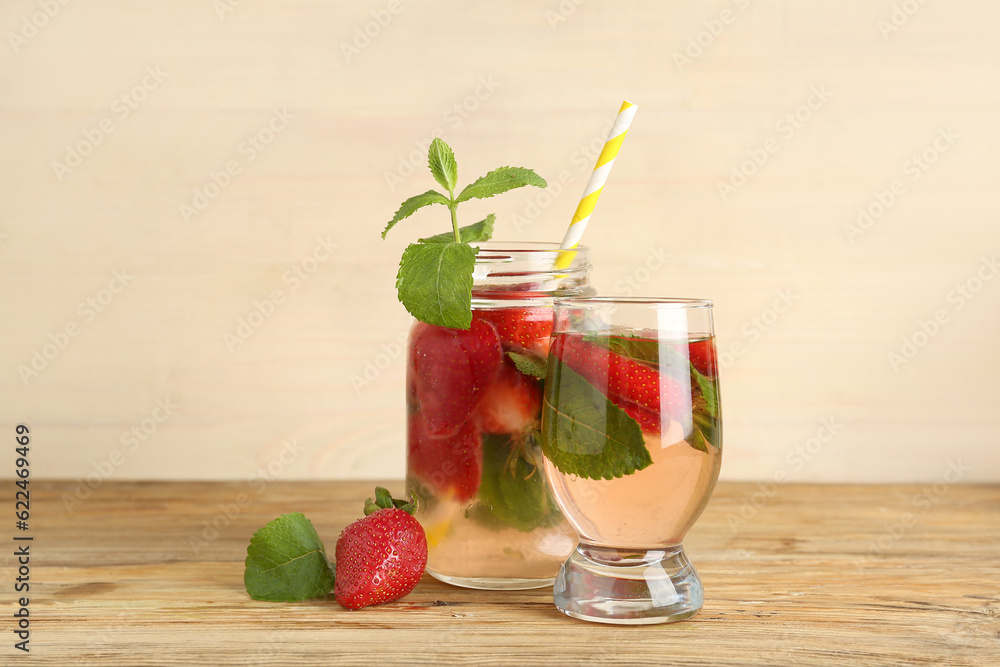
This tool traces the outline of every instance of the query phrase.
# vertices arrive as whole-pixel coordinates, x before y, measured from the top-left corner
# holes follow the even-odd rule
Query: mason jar
[[[553,323],[554,297],[591,295],[589,250],[581,246],[563,257],[565,268],[555,268],[560,252],[556,243],[479,243],[472,288],[472,324],[467,331],[415,322],[410,332],[407,362],[407,490],[418,502],[416,517],[425,529],[429,549],[427,571],[438,580],[460,586],[484,589],[527,589],[551,585],[561,565],[576,545],[577,535],[564,519],[549,492],[540,465],[539,434],[545,365]]]

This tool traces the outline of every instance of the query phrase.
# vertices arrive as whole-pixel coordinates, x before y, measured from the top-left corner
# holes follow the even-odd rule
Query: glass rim
[[[572,305],[587,306],[588,304],[601,303],[629,305],[643,305],[682,309],[713,308],[714,304],[711,300],[702,298],[660,297],[628,296],[577,296],[555,297],[555,306],[568,304]]]

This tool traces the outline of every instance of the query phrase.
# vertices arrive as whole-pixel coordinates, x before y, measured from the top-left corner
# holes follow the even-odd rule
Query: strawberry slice
[[[418,322],[411,333],[411,381],[428,432],[433,435],[448,435],[457,432],[467,420],[481,392],[492,383],[502,363],[503,353],[497,333],[490,323],[474,318],[469,330],[450,329]]]
[[[421,480],[423,484],[439,494],[450,495],[460,502],[466,502],[475,496],[480,484],[482,472],[482,436],[472,421],[467,422],[454,434],[443,436],[432,435],[427,429],[423,412],[410,413],[408,436],[408,471]]]
[[[483,431],[493,434],[519,433],[536,426],[539,420],[542,396],[539,381],[520,372],[508,358],[504,363],[495,381],[486,389],[473,413],[473,418]]]
[[[515,352],[534,354],[541,357],[547,356],[553,327],[553,312],[551,308],[541,307],[514,307],[491,310],[482,310],[475,312],[478,317],[487,320],[493,324],[504,347]]]
[[[671,343],[670,346],[684,357],[687,357],[692,367],[703,376],[714,378],[717,372],[717,359],[714,339],[710,338],[686,343]]]
[[[715,377],[717,370],[717,365],[716,350],[712,338],[689,343],[688,348],[688,354],[690,362],[697,371],[703,375],[710,378]]]
[[[597,344],[585,341],[581,335],[562,335],[557,337],[552,349],[553,355],[587,380],[625,412],[637,420],[644,431],[655,434],[660,432],[662,407],[672,419],[680,417],[688,408],[689,394],[669,374],[662,374],[646,365],[615,353]]]
[[[653,411],[636,404],[625,401],[615,402],[624,412],[637,421],[642,431],[654,435],[659,435],[661,431],[661,417],[659,411]]]

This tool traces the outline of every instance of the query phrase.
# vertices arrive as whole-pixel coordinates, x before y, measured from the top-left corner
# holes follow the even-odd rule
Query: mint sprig
[[[335,577],[334,565],[326,558],[325,549],[312,523],[301,513],[284,514],[269,523],[255,533],[248,547],[245,565],[244,581],[247,592],[253,599],[267,601],[298,601],[327,595],[333,588]]]
[[[473,198],[488,198],[510,190],[528,185],[546,188],[547,182],[530,169],[518,167],[499,167],[464,188],[456,198],[457,164],[452,150],[441,138],[434,138],[428,150],[428,166],[436,182],[448,191],[446,195],[433,189],[410,198],[403,202],[383,231],[382,238],[399,222],[425,206],[440,204],[448,206],[452,228],[450,232],[421,239],[406,248],[400,262],[396,283],[399,300],[415,318],[430,324],[467,330],[471,324],[471,304],[472,277],[478,247],[469,245],[491,239],[495,217],[492,213],[481,222],[460,228],[457,217],[457,204]]]

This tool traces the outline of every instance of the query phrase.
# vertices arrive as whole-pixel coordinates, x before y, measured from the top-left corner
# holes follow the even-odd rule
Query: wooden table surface
[[[490,592],[453,588],[425,576],[413,594],[399,602],[350,613],[330,599],[292,604],[255,602],[244,593],[242,579],[245,549],[253,531],[283,512],[301,511],[311,518],[331,553],[340,530],[356,516],[374,484],[350,482],[300,483],[104,483],[78,503],[76,482],[32,482],[30,656],[16,650],[9,630],[0,651],[0,664],[259,665],[338,664],[444,664],[939,665],[1000,665],[1000,486],[857,486],[785,485],[763,490],[756,484],[722,483],[685,544],[706,585],[706,605],[694,619],[671,625],[623,627],[592,624],[567,618],[554,610],[550,590]],[[4,627],[12,625],[14,562],[9,550],[3,561]]]

